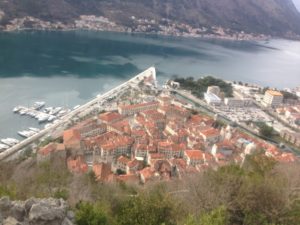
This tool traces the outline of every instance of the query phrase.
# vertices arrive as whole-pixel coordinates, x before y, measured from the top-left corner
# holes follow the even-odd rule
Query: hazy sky
[[[300,11],[300,0],[293,0],[295,4],[299,11]]]

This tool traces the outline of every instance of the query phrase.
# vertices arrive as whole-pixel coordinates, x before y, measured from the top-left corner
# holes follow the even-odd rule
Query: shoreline
[[[278,38],[290,40],[295,40],[296,42],[296,39],[290,39],[278,37],[265,36],[264,38],[255,37],[251,38],[235,38],[231,36],[221,36],[212,34],[202,35],[197,35],[189,33],[183,34],[168,34],[157,32],[146,32],[126,31],[122,31],[105,29],[99,30],[101,29],[83,29],[79,28],[61,29],[53,29],[51,28],[47,29],[25,28],[21,28],[23,29],[5,30],[1,30],[0,28],[0,34],[3,33],[25,32],[27,31],[52,32],[69,32],[74,31],[74,32],[78,31],[95,32],[107,32],[124,34],[135,35],[135,34],[140,35],[151,35],[169,37],[177,38],[175,37],[184,38],[194,38],[204,40],[214,40],[235,41],[268,41],[272,39],[276,39]],[[297,40],[300,41],[300,39]],[[262,35],[264,34],[259,34]]]

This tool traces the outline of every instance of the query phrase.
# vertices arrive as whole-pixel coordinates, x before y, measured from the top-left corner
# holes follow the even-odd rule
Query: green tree
[[[273,134],[274,129],[271,127],[263,123],[264,124],[260,124],[259,127],[259,131],[260,135],[264,137],[270,138],[274,135]]]
[[[117,212],[118,224],[121,225],[163,225],[161,224],[168,225],[177,224],[177,220],[178,216],[175,202],[165,191],[159,190],[154,190],[149,193],[140,193],[139,195],[126,198],[123,202],[120,203]]]
[[[110,224],[107,217],[106,212],[100,204],[93,204],[86,202],[82,202],[76,205],[76,213],[75,217],[76,223],[78,225],[106,225]]]

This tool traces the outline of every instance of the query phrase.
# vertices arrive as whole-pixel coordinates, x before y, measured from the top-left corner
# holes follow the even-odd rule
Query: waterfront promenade
[[[51,132],[69,122],[73,117],[78,116],[87,111],[89,111],[94,107],[99,105],[103,101],[107,99],[115,96],[121,91],[125,88],[138,83],[146,78],[152,77],[156,81],[156,70],[154,67],[150,67],[150,68],[142,72],[129,80],[125,82],[105,93],[96,97],[90,101],[62,117],[58,122],[49,127],[42,130],[38,133],[33,136],[22,141],[16,145],[8,149],[0,154],[0,161],[6,160],[8,159],[29,145],[39,140],[46,135],[50,134]]]

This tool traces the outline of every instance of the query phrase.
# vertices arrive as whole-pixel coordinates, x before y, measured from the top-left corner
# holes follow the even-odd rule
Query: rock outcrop
[[[74,214],[72,211],[68,211],[68,205],[64,200],[60,199],[55,199],[51,198],[47,199],[40,199],[32,198],[26,201],[11,201],[8,197],[4,197],[0,199],[0,225],[73,225],[74,219]]]

